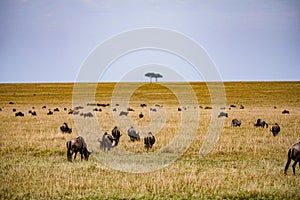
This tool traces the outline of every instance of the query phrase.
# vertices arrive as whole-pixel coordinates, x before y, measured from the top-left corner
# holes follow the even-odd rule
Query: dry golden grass
[[[241,83],[225,83],[228,118],[226,118],[222,134],[212,152],[200,160],[199,152],[210,123],[211,115],[211,110],[200,109],[200,120],[196,136],[189,148],[180,158],[166,167],[149,173],[128,173],[114,170],[99,162],[95,157],[98,149],[88,162],[78,159],[72,163],[67,162],[66,147],[66,141],[82,133],[81,127],[75,127],[76,121],[72,115],[68,115],[64,108],[72,108],[72,98],[73,84],[0,84],[0,118],[1,122],[0,133],[0,151],[1,155],[0,176],[0,199],[213,199],[236,198],[279,199],[299,199],[300,167],[296,167],[296,175],[292,174],[291,165],[286,176],[282,173],[286,162],[288,148],[294,143],[299,142],[300,136],[299,124],[300,120],[300,82],[243,82]],[[126,133],[122,130],[123,135],[118,148],[141,155],[150,155],[162,148],[171,142],[179,128],[183,112],[189,112],[194,107],[189,107],[187,111],[178,112],[178,99],[169,89],[159,84],[144,84],[131,94],[129,104],[135,111],[130,113],[129,117],[136,126],[145,127],[154,124],[163,128],[156,135],[157,141],[153,148],[146,154],[142,142],[131,143]],[[102,130],[92,129],[88,130],[101,137],[104,131],[110,131],[116,125],[128,128],[131,126],[125,123],[116,116],[121,108],[117,107],[117,114],[111,111],[116,105],[111,105],[96,114]],[[110,103],[115,83],[103,83],[98,85],[94,102],[105,103]],[[205,83],[190,83],[196,93],[199,105],[204,106],[212,106],[208,90]],[[277,137],[273,137],[269,129],[257,128],[253,126],[257,118],[262,118],[272,125],[277,122],[281,127],[281,131]],[[73,129],[73,134],[62,134],[59,129],[63,122],[67,122]],[[231,128],[230,124],[233,117],[242,121],[241,127]],[[119,99],[125,97],[130,83],[124,83]],[[156,104],[164,105],[157,112],[153,113],[148,110]],[[24,112],[25,117],[15,117],[12,108]],[[47,116],[48,109],[60,108],[60,112],[56,112],[51,116]],[[34,106],[38,116],[31,116],[28,112]],[[182,83],[167,83],[175,87],[182,88]],[[284,115],[280,112],[285,109],[290,110],[290,115]],[[141,111],[146,115],[142,120],[137,117]],[[115,155],[119,152],[116,148],[107,154]],[[172,149],[166,149],[165,154],[172,156]],[[139,103],[147,103],[147,108],[140,108]],[[165,122],[161,122],[159,117],[165,113]],[[81,118],[83,123],[88,124],[90,119]],[[187,120],[188,125],[196,120],[192,118]],[[237,108],[228,109],[231,104],[237,105]],[[245,105],[245,109],[239,109],[240,104]],[[140,132],[145,134],[146,128]],[[10,101],[16,103],[11,106]],[[156,162],[163,162],[159,158]],[[42,110],[43,105],[48,107]]]

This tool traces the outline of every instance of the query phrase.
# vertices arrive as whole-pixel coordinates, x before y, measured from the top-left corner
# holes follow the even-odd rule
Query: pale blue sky
[[[216,65],[223,81],[272,80],[299,80],[300,76],[300,1],[296,0],[192,0],[164,0],[160,1],[150,0],[110,0],[106,1],[82,0],[41,1],[35,0],[1,0],[0,8],[0,82],[74,82],[84,61],[95,47],[119,33],[145,27],[155,27],[177,31],[194,40],[203,47]],[[115,62],[100,81],[118,81],[125,77],[131,77],[128,81],[149,81],[143,75],[143,70],[147,71],[146,67],[150,63],[156,63],[166,66],[182,75],[185,80],[196,81],[201,81],[201,76],[197,75],[188,64],[173,55],[152,51],[134,53]],[[162,70],[163,80],[173,80],[172,73]],[[129,74],[134,71],[142,74],[133,76]],[[144,66],[140,69],[132,70],[136,66]],[[158,70],[157,66],[153,69]]]

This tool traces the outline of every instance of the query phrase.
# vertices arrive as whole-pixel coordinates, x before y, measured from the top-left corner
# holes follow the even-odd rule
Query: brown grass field
[[[210,93],[205,83],[190,83],[197,96],[197,109],[187,103],[180,104],[176,95],[167,86],[172,86],[184,94],[183,83],[164,83],[143,84],[132,93],[128,95],[128,88],[132,83],[120,83],[122,87],[118,92],[117,99],[121,100],[129,95],[129,106],[136,110],[127,116],[131,124],[127,124],[117,116],[123,105],[115,106],[112,102],[112,96],[116,83],[102,83],[98,85],[95,96],[95,103],[110,103],[109,107],[102,108],[102,112],[95,112],[93,118],[75,117],[63,109],[73,108],[73,84],[58,83],[54,84],[0,84],[0,137],[1,164],[0,169],[0,199],[227,199],[300,199],[300,169],[298,165],[294,176],[290,165],[287,175],[283,174],[289,147],[300,140],[300,82],[225,82],[226,100],[226,111],[229,116],[225,121],[221,136],[211,152],[203,158],[199,158],[199,151],[206,135],[213,110],[203,108],[211,105]],[[119,153],[123,150],[137,156],[144,155],[143,167],[165,161],[160,157],[153,163],[146,162],[147,156],[153,155],[172,141],[179,129],[185,112],[187,117],[185,127],[191,127],[195,120],[188,112],[194,113],[193,109],[199,110],[198,128],[195,137],[184,154],[164,168],[145,173],[131,173],[113,169],[97,159],[100,155],[121,158],[114,160],[116,166],[120,162],[128,162],[131,167],[140,167]],[[115,125],[123,128],[119,146],[106,153],[100,152],[96,142],[87,144],[93,152],[88,161],[80,161],[80,156],[72,163],[67,161],[66,142],[70,139],[76,137],[85,131],[90,132],[100,138],[105,131],[111,131]],[[152,149],[147,153],[143,145],[143,141],[132,143],[124,130],[133,124],[140,128],[142,136],[149,129],[161,128],[155,135],[157,140]],[[257,128],[253,126],[257,118],[262,118],[269,124],[269,128]],[[73,129],[72,134],[62,134],[59,128],[66,121]],[[269,129],[275,122],[281,126],[281,132],[274,138]],[[241,127],[231,127],[231,121],[234,117],[242,121]],[[175,150],[170,148],[163,150],[167,158],[172,156]],[[150,112],[149,108],[154,108],[156,103],[164,106],[156,112]],[[101,129],[88,124],[95,119],[100,123]],[[14,108],[24,113],[25,117],[15,117]],[[53,111],[55,107],[60,109],[52,115],[47,115],[48,109]],[[38,116],[30,116],[28,110],[35,110]],[[86,110],[94,108],[86,105],[83,98],[83,105]],[[137,118],[141,111],[146,116],[141,119]],[[147,108],[140,108],[140,103],[147,103]],[[185,107],[188,109],[178,112],[177,107]],[[289,110],[291,114],[281,114],[284,109]],[[112,112],[112,108],[117,108],[117,113]],[[229,108],[233,104],[237,108]],[[240,109],[240,104],[246,108]],[[41,108],[45,105],[46,109]]]

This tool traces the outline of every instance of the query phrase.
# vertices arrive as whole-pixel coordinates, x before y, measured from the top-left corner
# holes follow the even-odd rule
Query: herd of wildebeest
[[[88,151],[87,145],[82,136],[79,136],[70,140],[66,142],[67,150],[67,155],[68,161],[72,162],[72,157],[74,153],[74,161],[78,152],[79,152],[81,156],[81,160],[88,160],[89,156],[92,152]],[[119,128],[115,126],[112,130],[110,135],[106,130],[101,139],[99,137],[98,141],[100,145],[100,150],[107,152],[112,148],[118,146],[121,135]],[[295,175],[295,169],[298,162],[300,168],[300,142],[299,142],[292,145],[288,150],[287,158],[288,157],[284,172],[286,174],[291,161],[293,160],[294,162],[292,166],[293,172]],[[64,108],[64,111],[68,111],[68,114],[77,115],[83,116],[85,118],[94,116],[92,112],[80,112],[83,108],[82,106],[78,106],[73,109]],[[145,138],[144,136],[144,144],[147,151],[155,144],[156,138],[150,131]],[[130,127],[127,132],[127,134],[131,142],[140,141],[140,136],[138,132],[132,127]],[[268,128],[269,126],[267,122],[261,119],[257,119],[256,123],[254,125],[255,127]],[[275,138],[279,134],[280,130],[280,126],[276,122],[270,130]],[[60,129],[62,133],[71,133],[72,129],[64,122]],[[127,116],[129,112],[136,111],[132,108],[127,108],[127,111],[120,111],[118,116]],[[231,124],[232,127],[240,127],[242,123],[237,119],[232,119]],[[111,104],[102,104],[88,103],[87,106],[100,107],[109,107]],[[16,117],[23,117],[25,113],[19,112],[13,108]],[[155,112],[160,108],[164,106],[157,104],[154,108],[150,108],[150,111]],[[52,112],[49,108],[47,115],[52,115],[56,112],[59,112],[59,108],[55,108]],[[37,114],[34,107],[32,109],[27,112],[33,116],[36,116]],[[218,117],[228,117],[228,113],[224,112],[220,112]],[[176,111],[180,112],[188,109],[188,107],[179,107]],[[93,112],[100,112],[103,110],[100,108],[93,108]],[[144,115],[141,111],[138,116],[141,120],[144,116]],[[289,114],[289,110],[283,110],[281,114]],[[205,107],[199,106],[199,108],[204,109],[213,109],[210,107]],[[148,106],[145,104],[139,104],[143,108]],[[230,105],[229,109],[237,107],[234,105]],[[240,105],[240,109],[244,109],[244,105]],[[117,112],[117,108],[113,108],[112,111]],[[46,105],[41,108],[46,110]],[[14,104],[13,102],[9,102],[9,104]],[[115,106],[119,106],[117,103]],[[276,106],[273,108],[276,109]],[[2,111],[1,107],[0,111]]]

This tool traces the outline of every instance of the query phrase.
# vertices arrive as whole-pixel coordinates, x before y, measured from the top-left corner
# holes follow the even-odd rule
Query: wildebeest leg
[[[291,158],[288,158],[285,168],[284,173],[286,174],[287,171],[291,161]]]
[[[295,160],[295,161],[292,166],[294,175],[295,175],[295,169],[298,161],[299,163],[299,167],[300,165],[300,164],[299,160]]]
[[[72,153],[69,149],[67,152],[67,157],[69,162],[72,162]]]
[[[77,151],[76,151],[74,156],[74,160],[75,160],[77,155]]]

